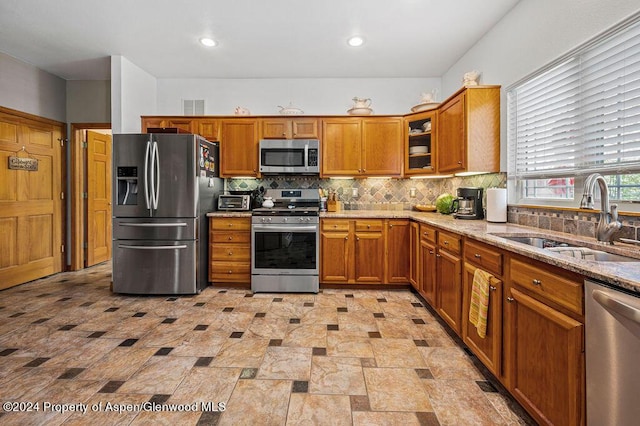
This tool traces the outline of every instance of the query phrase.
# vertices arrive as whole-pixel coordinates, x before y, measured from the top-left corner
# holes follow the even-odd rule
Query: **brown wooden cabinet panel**
[[[221,162],[221,177],[258,176],[258,124],[256,119],[241,118],[239,119],[230,119],[221,121],[221,136],[220,140]]]
[[[251,250],[250,217],[240,218],[211,217],[209,221],[209,281],[213,282],[234,283],[250,283],[250,254]]]
[[[197,133],[206,139],[210,141],[216,141],[220,140],[219,129],[220,131],[220,120],[216,119],[196,119],[195,124],[197,128]]]
[[[197,125],[193,119],[189,118],[179,118],[171,117],[166,120],[166,125],[162,127],[175,128],[185,131],[185,132],[194,134],[197,133]]]
[[[323,120],[322,161],[322,176],[360,176],[362,172],[361,158],[362,146],[361,120],[357,118],[337,118]]]
[[[166,125],[167,121],[165,117],[147,117],[143,116],[141,119],[141,132],[146,134],[148,128],[158,128],[169,127]]]
[[[467,240],[465,244],[465,261],[473,264],[495,275],[502,275],[503,271],[503,254],[490,246],[475,241]]]
[[[436,247],[425,240],[420,240],[420,258],[419,281],[419,292],[432,307],[436,308],[437,299],[436,294],[437,264]]]
[[[498,172],[500,165],[500,86],[475,86],[461,89],[441,105],[438,112],[438,134],[437,145],[443,149],[437,149],[437,173],[478,172]]]
[[[362,139],[363,143],[362,156],[362,173],[368,176],[400,176],[402,169],[402,121],[398,118],[373,118],[362,120]]]
[[[490,281],[489,302],[487,318],[486,336],[483,338],[479,337],[476,327],[469,322],[469,313],[474,274],[477,268],[470,264],[465,264],[464,271],[463,288],[463,308],[462,312],[463,318],[463,340],[489,370],[498,377],[502,377],[502,296],[503,286],[502,281],[495,277]]]
[[[456,333],[460,334],[461,328],[462,284],[462,261],[458,256],[452,255],[439,247],[437,256],[437,282],[436,287],[437,301],[436,303],[437,309],[442,318],[447,322]]]
[[[349,231],[331,231],[333,232],[322,231],[321,234],[320,250],[321,262],[321,282],[333,282],[346,283],[349,279],[349,258],[351,250],[349,248],[353,241],[349,239]]]
[[[355,232],[355,250],[354,254],[355,268],[355,282],[380,283],[384,282],[384,236],[382,232]]]
[[[420,225],[412,220],[410,223],[409,240],[409,280],[412,286],[415,290],[419,291],[420,287],[419,286],[420,280],[419,276],[420,270]]]
[[[507,318],[505,322],[508,343],[507,360],[510,366],[509,379],[509,389],[515,397],[540,424],[559,425],[581,425],[585,423],[583,402],[584,398],[584,327],[582,323],[560,312],[514,288],[510,288],[506,306]]]
[[[387,225],[387,234],[385,248],[385,257],[387,266],[385,282],[390,283],[405,283],[409,281],[410,255],[410,248],[409,244],[411,231],[409,220],[390,219],[386,221]]]
[[[314,118],[298,118],[294,119],[272,118],[264,119],[260,120],[261,126],[261,139],[319,139],[318,124],[318,120]]]
[[[436,173],[437,141],[437,110],[414,114],[404,118],[404,175],[423,175]]]

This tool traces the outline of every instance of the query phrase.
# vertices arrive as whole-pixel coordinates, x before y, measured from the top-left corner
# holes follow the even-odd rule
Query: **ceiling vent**
[[[200,99],[201,100],[183,100],[183,113],[185,116],[204,115],[204,100]]]

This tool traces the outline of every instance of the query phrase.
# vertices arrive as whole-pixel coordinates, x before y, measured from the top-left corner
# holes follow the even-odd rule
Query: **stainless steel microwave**
[[[259,148],[260,153],[259,158],[260,172],[263,174],[293,174],[316,175],[320,173],[320,153],[319,140],[315,139],[279,140],[270,140],[266,139],[260,141]]]

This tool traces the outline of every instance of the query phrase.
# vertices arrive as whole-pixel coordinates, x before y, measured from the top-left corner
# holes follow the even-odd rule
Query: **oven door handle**
[[[307,225],[299,226],[289,226],[285,225],[281,226],[277,225],[252,225],[252,231],[269,232],[281,231],[288,232],[306,232],[310,231],[314,232],[318,231],[318,226],[314,225],[306,226]]]

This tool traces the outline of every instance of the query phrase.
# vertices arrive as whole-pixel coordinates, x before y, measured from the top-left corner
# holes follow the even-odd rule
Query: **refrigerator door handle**
[[[134,223],[122,222],[118,225],[122,226],[135,227],[186,227],[188,224],[184,222],[172,223]]]
[[[151,142],[149,139],[146,146],[144,166],[144,182],[145,196],[146,208],[150,210],[151,199],[150,201],[148,174],[149,159],[151,147]]]
[[[151,172],[153,185],[152,184],[153,191],[152,196],[153,208],[155,211],[158,207],[160,179],[159,153],[157,141],[154,140],[152,150],[152,168]]]
[[[179,245],[157,246],[144,246],[126,245],[120,244],[119,243],[118,248],[130,249],[139,250],[168,250],[181,249],[185,249],[189,246],[185,245]]]

